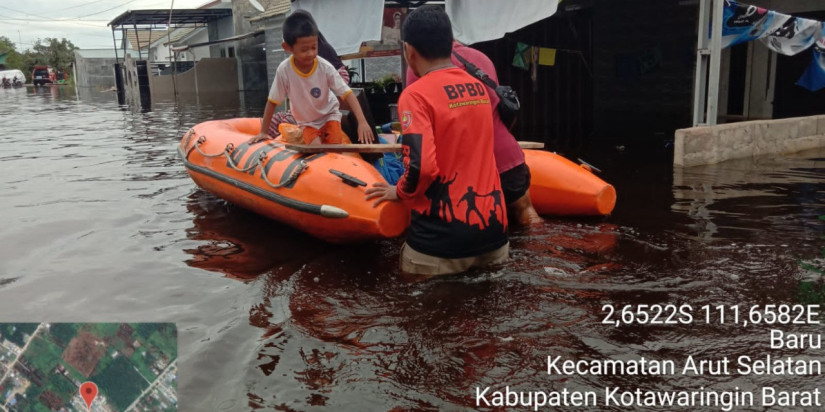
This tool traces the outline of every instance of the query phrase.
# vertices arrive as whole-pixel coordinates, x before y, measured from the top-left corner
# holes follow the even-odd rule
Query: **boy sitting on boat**
[[[283,27],[284,41],[282,46],[291,56],[279,65],[268,98],[263,117],[261,132],[250,140],[250,145],[270,138],[268,132],[276,106],[289,99],[293,116],[302,130],[302,144],[347,144],[352,143],[341,127],[341,113],[336,95],[346,100],[358,120],[358,141],[362,143],[372,142],[372,131],[355,96],[334,67],[326,60],[318,56],[318,29],[309,13],[294,13],[285,19]]]

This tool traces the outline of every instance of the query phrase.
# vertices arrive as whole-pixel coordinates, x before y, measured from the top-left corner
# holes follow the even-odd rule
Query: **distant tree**
[[[23,56],[17,51],[14,43],[8,37],[4,36],[0,36],[0,53],[7,52],[6,56],[5,65],[5,69],[16,69],[23,70],[24,67],[23,62]]]
[[[74,50],[79,49],[71,41],[64,38],[60,39],[54,38],[37,39],[31,50],[27,50],[23,56],[23,62],[26,69],[25,72],[31,72],[34,65],[49,65],[59,70],[69,73],[71,65],[74,61]]]

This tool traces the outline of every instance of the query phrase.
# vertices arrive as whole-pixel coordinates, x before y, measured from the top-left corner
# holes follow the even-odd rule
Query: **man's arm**
[[[398,107],[402,120],[402,152],[405,169],[404,173],[396,184],[398,198],[403,200],[410,199],[423,194],[434,180],[440,175],[436,161],[436,156],[434,132],[434,126],[426,103],[421,96],[412,96],[405,92],[400,98]]]
[[[345,99],[353,113],[355,114],[358,122],[358,141],[361,143],[370,143],[374,142],[373,134],[368,123],[365,118],[363,111],[354,93],[351,92],[346,95]]]
[[[261,129],[259,133],[248,141],[249,144],[252,144],[271,138],[268,133],[268,131],[271,125],[273,115],[277,106],[275,103],[268,99],[265,108],[263,116],[261,123]]]

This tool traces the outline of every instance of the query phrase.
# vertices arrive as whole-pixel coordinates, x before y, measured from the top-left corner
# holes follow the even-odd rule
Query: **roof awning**
[[[461,42],[469,44],[502,38],[507,33],[512,32],[551,16],[558,10],[558,0],[519,0],[517,7],[514,3],[497,0],[338,0],[334,2],[323,0],[293,0],[292,9],[300,8],[309,11],[313,16],[325,37],[340,55],[358,53],[363,42],[382,40],[384,28],[383,9],[402,7],[419,7],[425,4],[443,4],[451,20],[455,37]],[[401,37],[398,28],[393,28],[398,32],[396,37]]]
[[[173,26],[192,25],[205,25],[213,21],[223,18],[232,16],[232,10],[227,8],[219,9],[173,9],[170,17],[170,9],[132,10],[126,11],[107,24],[114,28],[120,26],[141,26],[145,28],[157,26],[161,26],[166,27],[167,23]]]

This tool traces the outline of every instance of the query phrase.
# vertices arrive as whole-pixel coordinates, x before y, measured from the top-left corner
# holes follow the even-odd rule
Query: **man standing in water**
[[[460,197],[469,191],[488,193],[502,190],[493,153],[493,126],[489,95],[484,85],[463,70],[454,66],[450,59],[453,39],[450,20],[439,6],[423,6],[409,14],[402,28],[404,55],[410,67],[420,79],[402,92],[398,106],[402,128],[402,138],[405,172],[397,186],[377,183],[366,191],[367,199],[377,199],[375,203],[400,200],[408,204],[413,212],[407,240],[402,249],[400,266],[403,273],[426,275],[438,275],[462,272],[469,268],[507,261],[509,253],[506,213],[496,205],[493,195],[474,198],[473,209],[482,216],[482,222],[460,221],[459,217],[469,215],[470,201],[462,211]],[[455,210],[455,215],[437,212],[447,206]]]
[[[530,170],[526,164],[524,153],[513,135],[502,120],[497,109],[500,99],[493,88],[485,85],[487,93],[491,101],[494,130],[494,152],[501,182],[503,194],[510,223],[525,226],[538,223],[543,221],[534,208],[528,191],[531,180]],[[464,64],[459,58],[474,65],[485,73],[498,85],[498,80],[496,71],[492,61],[482,52],[454,41],[451,62],[458,67],[466,69]],[[408,87],[419,79],[412,70],[408,67],[406,78]]]

